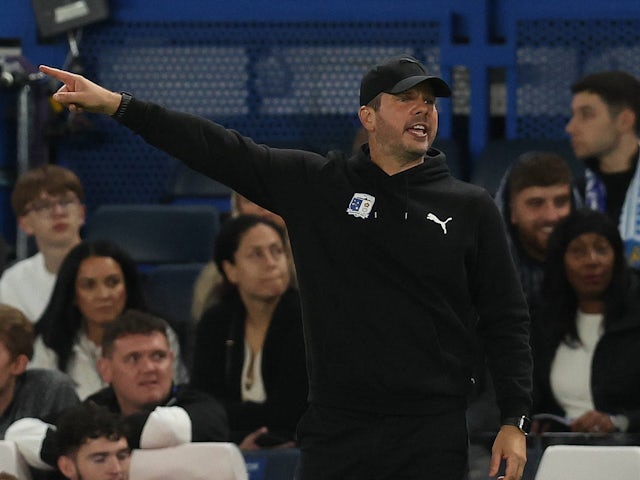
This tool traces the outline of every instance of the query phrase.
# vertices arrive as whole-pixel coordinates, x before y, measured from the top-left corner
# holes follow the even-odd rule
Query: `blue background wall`
[[[364,47],[367,55],[408,46],[454,85],[458,110],[464,113],[463,127],[456,123],[454,110],[449,103],[442,104],[440,137],[462,140],[471,167],[492,135],[490,112],[490,79],[497,68],[506,90],[507,103],[502,134],[509,138],[562,138],[570,97],[568,85],[589,70],[621,67],[637,74],[640,67],[640,4],[637,0],[593,1],[539,0],[531,3],[512,0],[453,0],[448,2],[424,0],[381,1],[341,0],[244,0],[203,2],[199,0],[110,0],[111,20],[85,28],[81,50],[86,60],[87,75],[114,89],[135,89],[143,96],[219,119],[219,111],[199,111],[200,106],[219,101],[215,98],[176,98],[144,82],[153,75],[166,75],[166,70],[189,69],[198,61],[162,66],[155,58],[145,58],[139,47],[156,43],[162,50],[177,44],[183,56],[189,43],[210,48],[247,43],[249,73],[259,79],[249,80],[249,97],[260,91],[261,61],[273,58],[273,50],[295,51],[297,39],[326,50],[346,43]],[[162,189],[162,179],[171,173],[172,162],[163,155],[153,152],[103,119],[91,119],[92,134],[55,141],[52,157],[78,171],[87,187],[90,206],[101,203],[157,201]],[[329,115],[322,115],[322,107],[310,114],[302,103],[290,108],[301,110],[292,114],[264,114],[266,98],[247,102],[245,119],[236,112],[227,119],[230,124],[266,142],[298,143],[307,148],[336,147],[331,144],[316,145],[305,136],[309,133],[302,126],[304,116],[313,117],[312,128],[322,125],[327,137],[336,135],[336,127],[342,120],[341,132],[351,136],[351,119],[344,112],[358,96],[352,78],[360,74],[352,69],[342,74],[347,81],[339,94],[338,107],[329,106]],[[21,45],[23,56],[33,64],[63,65],[69,48],[63,36],[47,42],[39,42],[31,3],[26,0],[4,0],[0,24],[0,39],[16,39]],[[12,172],[16,156],[16,89],[0,89],[0,168]],[[9,187],[0,187],[1,230],[11,240],[14,234],[14,221],[7,207]],[[200,90],[194,79],[201,73],[185,71],[185,86]],[[261,126],[276,119],[274,126],[267,132]],[[456,77],[460,65],[467,76],[461,80]],[[277,77],[271,76],[272,86],[278,86]],[[124,79],[124,71],[135,73]],[[261,125],[250,123],[258,117]],[[323,96],[336,95],[334,89]]]

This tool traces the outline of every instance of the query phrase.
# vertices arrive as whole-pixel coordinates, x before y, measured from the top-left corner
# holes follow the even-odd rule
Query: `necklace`
[[[243,383],[244,387],[247,391],[251,389],[254,383],[254,355],[252,351],[249,352],[250,357],[249,361],[249,365],[247,369],[247,373]]]

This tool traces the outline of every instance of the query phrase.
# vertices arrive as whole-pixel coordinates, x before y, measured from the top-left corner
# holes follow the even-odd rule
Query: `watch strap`
[[[526,435],[530,434],[531,427],[531,420],[527,415],[523,415],[518,417],[507,417],[502,420],[502,425],[510,425],[514,426],[518,428]]]
[[[116,112],[111,116],[116,119],[121,119],[124,115],[128,106],[128,105],[132,98],[132,94],[122,91],[124,92],[120,92],[121,96],[121,101]]]

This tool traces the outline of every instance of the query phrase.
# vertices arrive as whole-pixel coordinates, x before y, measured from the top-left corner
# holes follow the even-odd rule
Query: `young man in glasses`
[[[19,261],[5,271],[0,279],[0,301],[20,309],[33,323],[38,320],[49,300],[61,262],[69,251],[80,242],[80,230],[85,220],[84,194],[82,184],[74,172],[60,166],[47,164],[37,167],[26,172],[17,179],[11,198],[12,206],[20,228],[28,236],[33,236],[38,250],[36,254],[26,259]]]

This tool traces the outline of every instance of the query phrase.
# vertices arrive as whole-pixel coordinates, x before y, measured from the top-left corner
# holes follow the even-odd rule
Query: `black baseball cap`
[[[360,105],[366,105],[381,93],[397,94],[412,88],[421,82],[427,82],[433,90],[436,97],[451,97],[451,91],[446,82],[438,77],[428,75],[425,68],[418,60],[411,56],[403,56],[390,59],[372,68],[362,79],[360,90]]]

